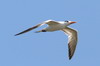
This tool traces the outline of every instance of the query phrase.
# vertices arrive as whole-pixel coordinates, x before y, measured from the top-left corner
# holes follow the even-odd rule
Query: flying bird
[[[74,54],[76,48],[77,42],[77,38],[78,40],[77,35],[77,31],[69,27],[68,26],[77,22],[72,21],[59,21],[51,20],[47,20],[42,23],[38,24],[37,25],[32,27],[17,34],[15,36],[25,33],[39,27],[40,26],[47,24],[49,26],[41,30],[37,31],[36,32],[36,33],[43,32],[51,32],[59,30],[63,31],[67,36],[68,34],[68,47],[69,57],[69,61],[71,59]]]

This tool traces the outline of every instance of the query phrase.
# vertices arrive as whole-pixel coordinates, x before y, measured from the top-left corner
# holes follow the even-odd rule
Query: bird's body
[[[44,28],[43,30],[46,30],[46,32],[52,32],[53,31],[61,30],[64,29],[65,27],[68,26],[67,22],[63,22],[63,21],[54,21],[54,20],[48,20],[43,23],[48,24],[48,27]],[[43,32],[40,30],[39,32]],[[38,32],[38,31],[37,32]]]
[[[46,24],[49,26],[41,30],[37,31],[36,32],[36,33],[41,32],[51,32],[59,30],[62,30],[64,33],[68,35],[68,41],[69,55],[69,59],[71,59],[74,54],[77,43],[77,31],[68,27],[70,24],[76,23],[77,22],[69,21],[56,21],[52,20],[48,20],[42,23],[37,25],[30,28],[15,35],[16,36],[27,32],[38,27],[43,25]]]
[[[50,32],[54,31],[61,30],[66,27],[66,24],[63,22],[58,22],[58,23],[53,25],[53,24],[50,25],[47,23],[49,26],[43,29]]]

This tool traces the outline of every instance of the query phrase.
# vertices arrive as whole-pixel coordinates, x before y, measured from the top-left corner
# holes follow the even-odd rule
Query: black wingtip
[[[13,35],[15,36],[19,36],[18,35],[22,34],[22,32],[17,34]]]
[[[13,36],[18,36],[20,34],[16,34]]]
[[[70,61],[72,57],[69,57],[69,59]]]
[[[69,50],[68,48],[69,55],[69,59],[70,61],[72,57],[71,52],[70,45],[68,43],[68,46]]]
[[[18,36],[18,34],[13,35],[16,36]]]

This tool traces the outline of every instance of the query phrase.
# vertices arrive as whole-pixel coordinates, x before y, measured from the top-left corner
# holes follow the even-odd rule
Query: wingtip
[[[18,35],[13,35],[16,36]]]
[[[18,36],[18,34],[13,35],[16,36]]]
[[[71,51],[69,43],[68,46],[69,50],[68,48],[69,56],[69,60],[71,60],[72,56]]]
[[[19,34],[15,34],[14,36],[17,36],[23,33],[17,33]]]
[[[69,59],[70,61],[72,57],[69,57]]]

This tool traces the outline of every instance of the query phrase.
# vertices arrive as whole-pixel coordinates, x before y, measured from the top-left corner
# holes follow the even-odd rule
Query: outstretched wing
[[[25,33],[34,29],[45,24],[46,23],[43,23],[39,24],[30,28],[27,29],[15,35],[15,36]]]
[[[69,54],[69,59],[71,59],[74,54],[76,48],[77,42],[77,31],[68,27],[67,26],[64,30],[63,28],[64,33],[68,35],[68,42]]]
[[[52,20],[48,20],[42,23],[32,27],[21,32],[15,35],[15,36],[25,33],[34,29],[45,24],[48,24],[50,26],[57,24],[60,24],[57,22]]]

